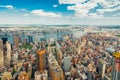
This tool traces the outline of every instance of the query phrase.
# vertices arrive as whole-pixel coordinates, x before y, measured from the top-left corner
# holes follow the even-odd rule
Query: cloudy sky
[[[89,25],[120,25],[120,0],[0,0],[0,24],[72,24]]]

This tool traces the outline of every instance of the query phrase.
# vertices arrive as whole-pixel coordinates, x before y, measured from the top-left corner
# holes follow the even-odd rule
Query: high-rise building
[[[3,40],[3,44],[7,44],[5,43],[9,40],[8,39],[7,37],[3,37],[2,40]]]
[[[0,68],[4,66],[4,57],[3,52],[0,48]]]
[[[46,68],[46,57],[45,50],[43,49],[39,50],[41,51],[37,51],[37,59],[38,57],[37,61],[38,59],[37,65],[38,71],[42,71],[41,72],[45,70]]]
[[[0,67],[3,67],[4,65],[4,61],[3,48],[3,42],[0,38]]]
[[[65,72],[69,72],[70,70],[71,62],[71,58],[69,57],[64,57],[63,62],[63,68]]]
[[[19,37],[15,36],[14,39],[14,46],[16,47],[20,46],[19,45],[20,40]]]
[[[61,39],[60,38],[60,32],[61,31],[57,30],[57,40]]]
[[[62,65],[62,60],[63,54],[61,50],[59,49],[57,54],[56,57],[59,64],[60,65]]]
[[[7,41],[6,43],[7,51],[7,58],[10,59],[11,59],[11,46],[10,42]]]
[[[30,79],[32,75],[32,64],[30,62],[28,65],[28,72],[27,70],[29,77]]]
[[[34,38],[34,43],[38,43],[38,37],[36,35]]]
[[[4,58],[5,62],[4,62],[6,67],[10,67],[11,55],[11,46],[10,42],[7,41],[6,44],[5,49],[7,50],[3,52],[5,52],[5,60]]]
[[[23,39],[23,44],[26,45],[27,43],[27,39],[25,39],[27,38]]]
[[[105,75],[106,63],[105,61],[101,60],[99,67],[101,76],[103,79]]]
[[[32,43],[33,41],[33,36],[31,35],[29,35],[28,38],[29,43]]]
[[[114,52],[113,54],[112,67],[112,73],[111,77],[112,75],[111,80],[119,80],[120,78],[120,53],[118,52]]]
[[[18,59],[18,53],[16,51],[13,56],[14,61],[17,61]]]
[[[91,64],[88,65],[88,71],[89,69],[88,74],[88,79],[91,80],[92,80],[92,77],[93,65]]]
[[[49,73],[50,77],[50,79],[53,80],[65,80],[62,68],[61,69],[61,65],[60,67],[56,59],[55,60],[55,55],[54,57],[51,53],[48,58],[48,62],[49,70],[50,75]]]
[[[54,80],[65,80],[64,77],[63,72],[61,68],[57,66],[53,66],[53,68],[51,68],[51,79]]]
[[[0,40],[0,50],[4,51],[3,50],[3,42],[1,38]]]
[[[7,41],[6,44],[7,51],[6,60],[6,65],[9,66],[10,66],[11,54],[11,46],[10,42]]]

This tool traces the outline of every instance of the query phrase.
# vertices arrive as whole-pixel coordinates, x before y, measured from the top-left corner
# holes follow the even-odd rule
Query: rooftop
[[[120,58],[120,52],[114,52],[113,55],[114,57],[119,58]]]

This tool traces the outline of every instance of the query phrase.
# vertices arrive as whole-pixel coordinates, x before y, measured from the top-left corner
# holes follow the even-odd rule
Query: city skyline
[[[88,25],[120,25],[120,1],[118,0],[1,0],[0,3],[0,24],[46,24],[58,24],[56,25],[63,24],[71,24]]]

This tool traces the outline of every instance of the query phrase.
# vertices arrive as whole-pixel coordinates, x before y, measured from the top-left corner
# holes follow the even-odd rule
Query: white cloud
[[[89,1],[88,3],[80,4],[76,4],[72,6],[68,6],[67,9],[70,10],[74,10],[75,12],[75,16],[80,17],[88,17],[88,15],[89,11],[97,6],[97,3],[95,2]],[[88,6],[88,4],[89,4],[89,5]]]
[[[59,0],[59,3],[62,4],[74,4],[72,5],[67,6],[68,11],[69,10],[71,10],[75,11],[75,16],[77,17],[81,17],[79,18],[84,17],[92,17],[90,16],[94,17],[94,16],[98,18],[101,17],[103,17],[105,12],[109,12],[118,11],[120,10],[120,0],[88,0],[90,1],[86,0]],[[91,12],[91,9],[95,9],[99,4],[101,7],[100,9],[96,9],[96,12]],[[88,2],[85,2],[86,1]]]
[[[104,15],[99,15],[96,13],[91,13],[87,15],[92,18],[96,19],[100,18],[99,19],[101,18],[102,20],[103,16]]]
[[[111,8],[115,6],[120,5],[120,0],[102,0],[101,2],[100,0],[100,4],[104,7],[107,8]]]
[[[27,13],[25,14],[22,15],[24,16],[29,16],[29,14]]]
[[[19,9],[22,11],[27,11],[27,9]]]
[[[59,0],[59,3],[62,4],[74,4],[81,3],[87,0]]]
[[[58,5],[53,5],[54,8],[58,7]]]
[[[6,8],[9,9],[13,9],[15,8],[11,5],[0,5],[0,7]]]
[[[45,12],[42,10],[34,10],[29,13],[33,14],[35,16],[48,17],[62,17],[62,15],[51,12]]]
[[[106,12],[111,12],[120,10],[120,6],[114,8],[110,8],[100,9],[97,10],[98,13],[103,14]]]

